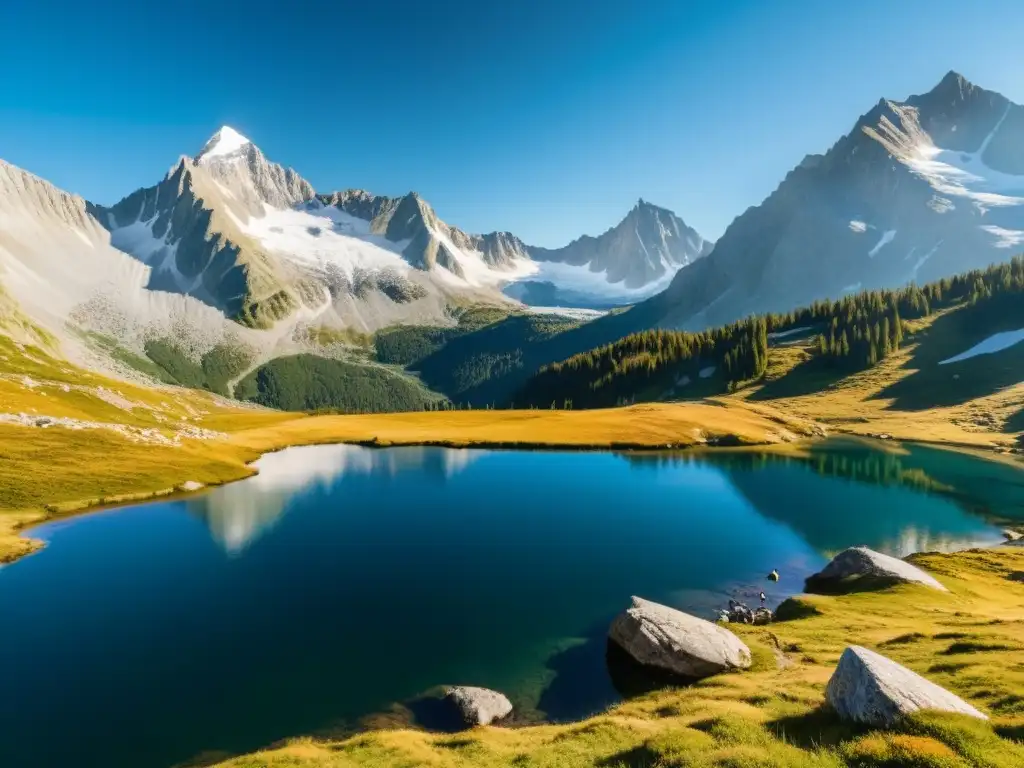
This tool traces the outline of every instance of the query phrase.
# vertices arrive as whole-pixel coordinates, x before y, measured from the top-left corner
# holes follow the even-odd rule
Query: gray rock
[[[886,657],[859,646],[850,646],[843,653],[826,689],[826,699],[843,719],[878,726],[888,726],[901,717],[923,709],[946,711],[987,719],[985,715],[955,695]]]
[[[929,574],[913,565],[897,558],[877,552],[866,547],[860,546],[845,550],[834,557],[823,570],[807,579],[807,590],[823,590],[848,585],[852,582],[875,583],[882,585],[897,583],[918,583],[943,591],[947,591],[945,587]]]
[[[1011,529],[1005,529],[1001,531],[1003,536],[1007,541],[1011,542],[1015,542],[1024,539],[1024,535],[1019,531]]]
[[[506,696],[498,692],[486,688],[466,686],[458,686],[447,689],[445,699],[455,707],[465,724],[469,726],[487,725],[496,720],[505,718],[512,712],[513,706]]]
[[[721,672],[749,668],[752,657],[747,646],[731,632],[725,628],[674,609],[633,596],[631,607],[614,619],[609,632],[610,638],[640,664],[656,667],[689,678],[703,678]]]

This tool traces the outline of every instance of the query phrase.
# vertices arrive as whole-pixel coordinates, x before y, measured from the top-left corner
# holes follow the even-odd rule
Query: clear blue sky
[[[1019,0],[954,1],[712,0],[390,0],[199,2],[8,0],[0,4],[0,156],[95,202],[111,203],[136,188],[155,183],[180,154],[195,154],[220,124],[229,124],[254,140],[272,160],[297,168],[320,192],[353,186],[393,195],[416,189],[450,222],[471,231],[511,230],[533,244],[557,246],[582,233],[597,234],[617,222],[639,197],[670,208],[708,237],[716,238],[737,214],[761,201],[806,153],[824,151],[882,96],[898,99],[931,89],[949,69],[1024,103],[1024,3]]]

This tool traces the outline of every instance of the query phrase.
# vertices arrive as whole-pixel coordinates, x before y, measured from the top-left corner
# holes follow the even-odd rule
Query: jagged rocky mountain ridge
[[[780,311],[859,289],[922,282],[1010,258],[1024,241],[1024,109],[951,73],[932,91],[903,102],[879,101],[826,154],[807,156],[763,203],[740,214],[713,249],[670,212],[640,200],[621,223],[599,237],[584,237],[559,250],[530,247],[510,233],[468,234],[441,221],[428,203],[414,193],[390,198],[355,189],[319,195],[299,174],[268,161],[256,146],[229,128],[218,132],[196,157],[182,157],[156,186],[137,191],[110,208],[92,205],[8,164],[0,164],[0,320],[15,307],[53,332],[66,327],[103,334],[138,352],[147,338],[171,336],[194,354],[226,342],[254,349],[256,361],[295,351],[296,330],[320,326],[370,331],[398,323],[451,324],[451,306],[509,302],[508,294],[532,304],[599,305],[640,301],[634,309],[598,320],[587,338],[608,342],[636,330],[658,326],[695,329],[717,325],[758,311]]]
[[[596,238],[581,238],[565,248],[553,250],[530,247],[508,232],[472,235],[441,221],[428,203],[415,193],[395,198],[353,189],[320,195],[295,172],[268,161],[254,144],[225,126],[194,159],[184,156],[158,185],[135,192],[111,208],[92,211],[111,231],[113,244],[153,267],[152,288],[191,294],[249,326],[268,327],[290,316],[317,317],[328,323],[370,331],[393,323],[443,322],[449,304],[475,302],[509,303],[500,289],[530,277],[530,287],[545,286],[553,299],[564,286],[574,302],[621,303],[654,293],[681,267],[708,252],[709,244],[670,212],[641,202],[619,226]],[[527,289],[517,296],[530,300]]]
[[[696,329],[726,323],[754,312],[783,311],[821,299],[861,290],[928,281],[1010,258],[1024,241],[1024,108],[997,94],[974,85],[952,71],[930,92],[898,102],[883,99],[858,120],[852,131],[822,155],[807,155],[764,202],[737,217],[718,241],[711,255],[677,275],[667,290],[637,308],[636,320],[644,325]]]

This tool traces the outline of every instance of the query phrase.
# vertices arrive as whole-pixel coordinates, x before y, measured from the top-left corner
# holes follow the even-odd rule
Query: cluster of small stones
[[[22,413],[10,414],[0,413],[0,423],[45,429],[54,427],[72,430],[87,430],[104,429],[118,434],[133,442],[144,443],[174,447],[180,445],[183,439],[198,440],[213,440],[226,438],[225,434],[190,424],[184,424],[170,436],[155,428],[146,428],[120,424]]]

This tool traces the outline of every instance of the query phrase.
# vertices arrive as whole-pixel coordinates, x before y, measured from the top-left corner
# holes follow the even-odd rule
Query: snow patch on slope
[[[594,271],[585,265],[573,265],[560,262],[532,262],[536,270],[529,276],[532,281],[553,283],[560,291],[570,294],[590,297],[611,302],[620,301],[627,303],[648,298],[668,287],[675,275],[684,265],[674,265],[662,260],[665,271],[658,279],[638,288],[625,287],[624,282],[609,282],[606,270]]]
[[[894,239],[897,230],[886,230],[874,247],[868,252],[868,256],[872,258],[883,248]]]
[[[1024,329],[995,333],[964,352],[940,362],[939,365],[954,363],[973,358],[980,355],[996,353],[1024,341]]]
[[[447,235],[432,229],[432,233],[445,248],[453,255],[463,274],[461,277],[445,270],[446,274],[455,280],[473,287],[486,287],[497,288],[504,284],[517,281],[534,275],[538,269],[536,263],[525,259],[515,259],[507,269],[492,268],[478,251],[464,251],[456,247]]]
[[[1012,248],[1024,243],[1024,231],[1008,229],[993,225],[983,225],[979,228],[997,237],[994,247],[999,248]]]
[[[359,269],[375,271],[390,269],[405,275],[412,269],[400,255],[408,241],[394,243],[370,232],[369,223],[333,207],[322,207],[314,209],[278,209],[264,204],[264,215],[243,221],[234,219],[245,234],[255,238],[266,248],[302,265],[322,268],[332,264],[350,277]]]
[[[525,311],[531,314],[560,316],[583,321],[588,321],[607,315],[606,311],[582,308],[560,307],[526,306]]]
[[[977,152],[969,153],[944,149],[935,145],[921,131],[922,138],[902,159],[912,171],[925,180],[938,192],[955,197],[967,198],[983,213],[990,208],[1024,205],[1024,177],[997,171],[987,166],[981,158],[1011,109],[1009,104],[1006,111],[983,142]],[[948,200],[937,199],[952,206]]]
[[[768,333],[767,336],[768,339],[781,339],[802,332],[810,330],[811,326],[803,326],[794,328],[784,331]]]

